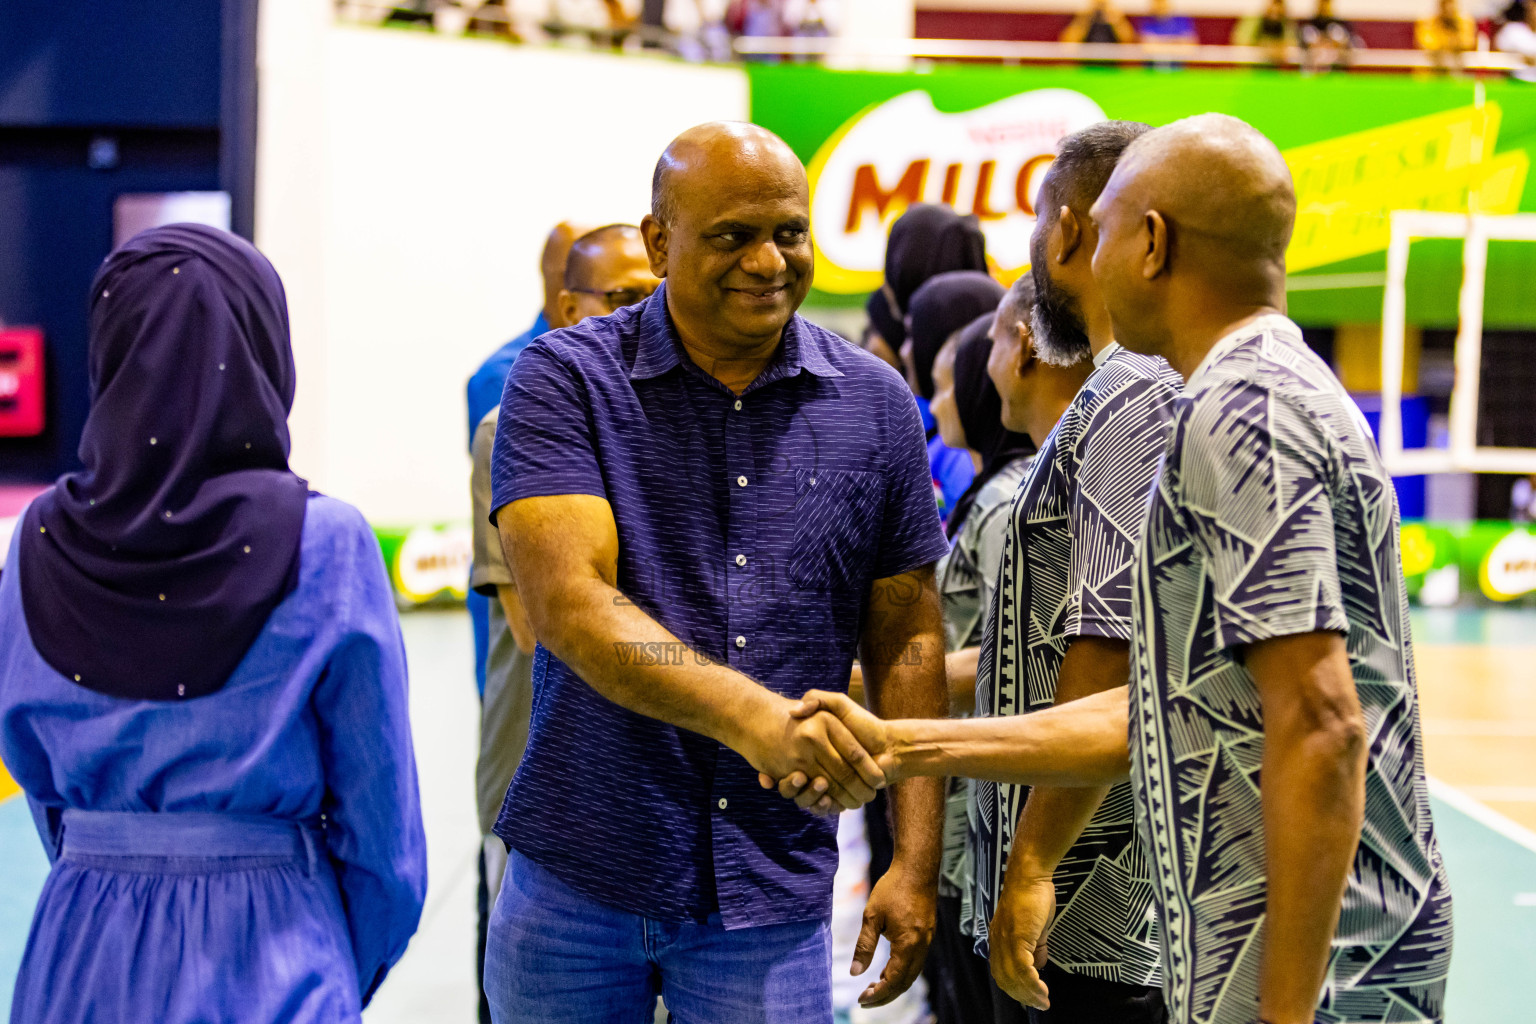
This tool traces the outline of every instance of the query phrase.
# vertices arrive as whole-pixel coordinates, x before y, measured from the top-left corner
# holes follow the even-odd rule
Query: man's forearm
[[[1357,769],[1348,751],[1332,741],[1304,742],[1293,749],[1280,749],[1266,736],[1262,792],[1268,884],[1266,936],[1261,977],[1261,1014],[1271,1024],[1312,1021],[1338,920],[1344,883],[1358,844],[1364,799],[1363,773]]]
[[[941,607],[933,575],[930,569],[891,581],[881,581],[871,589],[870,610],[861,644],[863,679],[873,712],[885,718],[945,718],[949,710]],[[890,795],[895,857],[920,879],[937,881],[942,849],[944,782],[940,778],[912,779],[893,788]]]
[[[1037,786],[1030,792],[1013,838],[1006,878],[1049,877],[1084,830],[1109,790],[1107,786],[1087,787]],[[1127,687],[1129,673],[1129,645],[1124,641],[1093,636],[1079,636],[1071,640],[1058,672],[1054,704],[1059,707],[1087,697]]]
[[[538,637],[551,652],[605,698],[638,713],[705,735],[734,749],[741,750],[743,724],[772,705],[787,702],[738,671],[697,654],[607,582],[596,578],[562,588],[558,609],[547,615]]]
[[[1349,663],[1338,635],[1314,634],[1254,644],[1245,659],[1263,698],[1265,744],[1260,784],[1265,844],[1267,889],[1265,938],[1260,971],[1260,1016],[1273,1024],[1309,1024],[1313,1020],[1337,925],[1345,883],[1359,840],[1364,809],[1366,742]]]
[[[944,780],[940,778],[911,778],[894,786],[889,794],[896,859],[922,878],[937,878],[942,851],[942,828],[944,797]],[[892,666],[884,672],[873,670],[868,674],[882,676],[879,683],[871,688],[877,714],[889,717],[944,717],[948,712],[948,696],[942,672],[942,643],[933,638],[932,648],[918,664]],[[932,668],[935,660],[939,662],[939,671]]]
[[[979,656],[979,647],[969,647],[948,653],[945,657],[946,676],[948,683],[950,709],[952,714],[969,714],[975,709],[975,685]]]
[[[1123,687],[1030,715],[954,720],[902,720],[887,723],[893,769],[898,779],[914,776],[958,776],[1025,785],[1102,786],[1125,780],[1129,774],[1127,690]]]

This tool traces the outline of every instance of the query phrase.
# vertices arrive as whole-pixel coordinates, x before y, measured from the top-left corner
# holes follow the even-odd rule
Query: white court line
[[[1518,907],[1536,907],[1536,892],[1525,892],[1515,894],[1513,904]]]
[[[1480,785],[1464,785],[1459,787],[1462,793],[1479,801],[1492,802],[1536,802],[1536,786]]]
[[[1536,853],[1536,834],[1522,825],[1488,807],[1459,789],[1430,776],[1428,782],[1431,795],[1443,801],[1497,833],[1531,851]]]

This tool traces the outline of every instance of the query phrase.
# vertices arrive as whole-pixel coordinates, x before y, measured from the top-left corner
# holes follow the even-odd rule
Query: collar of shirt
[[[684,349],[668,311],[665,281],[646,302],[642,310],[636,355],[629,374],[631,380],[656,378],[680,366],[721,388],[725,387],[695,364]],[[814,332],[802,330],[799,316],[793,316],[783,329],[780,343],[768,365],[744,390],[745,394],[778,380],[793,376],[805,370],[822,377],[839,377],[843,374],[830,363]]]
[[[1121,350],[1121,345],[1116,341],[1112,341],[1100,351],[1092,357],[1096,369],[1101,368],[1117,353]]]
[[[1274,313],[1260,316],[1218,340],[1211,348],[1188,379],[1183,390],[1184,395],[1193,394],[1204,374],[1221,358],[1239,343],[1267,330],[1288,329],[1292,331],[1299,331],[1295,324],[1282,314]]]

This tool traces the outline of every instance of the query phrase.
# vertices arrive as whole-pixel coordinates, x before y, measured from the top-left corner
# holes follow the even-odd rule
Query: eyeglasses
[[[604,291],[577,288],[568,290],[576,293],[600,296],[606,304],[610,312],[644,301],[654,292],[654,288],[632,288]]]

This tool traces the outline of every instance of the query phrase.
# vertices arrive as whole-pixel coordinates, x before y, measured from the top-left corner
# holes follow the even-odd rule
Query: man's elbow
[[[1368,733],[1362,712],[1357,705],[1341,706],[1342,702],[1322,701],[1306,701],[1294,729],[1295,737],[1310,756],[1336,765],[1339,771],[1350,773],[1364,771],[1368,753]]]

